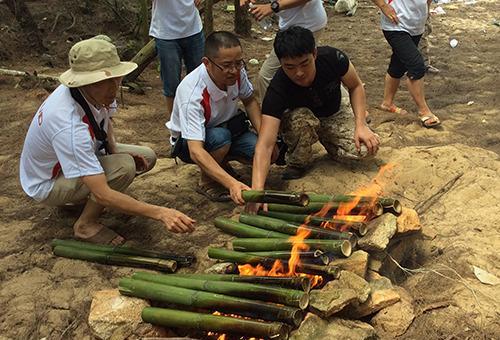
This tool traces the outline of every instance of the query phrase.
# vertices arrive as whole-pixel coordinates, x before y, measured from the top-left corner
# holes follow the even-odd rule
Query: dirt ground
[[[429,199],[455,177],[459,179],[421,215],[424,226],[425,241],[418,258],[418,265],[401,284],[414,297],[416,318],[401,339],[500,339],[500,289],[480,283],[471,270],[474,265],[500,277],[499,237],[500,189],[500,133],[498,92],[500,28],[492,23],[500,18],[500,3],[496,0],[478,0],[473,6],[455,1],[442,6],[447,14],[433,17],[434,33],[430,36],[432,63],[442,72],[425,78],[428,103],[443,122],[439,129],[423,129],[414,115],[400,116],[377,110],[383,91],[383,79],[390,52],[379,28],[377,11],[370,1],[362,0],[355,16],[349,18],[328,9],[329,23],[321,42],[340,48],[348,54],[365,84],[373,127],[382,139],[382,147],[375,161],[361,165],[342,165],[329,160],[321,145],[315,145],[315,162],[303,179],[282,183],[279,179],[281,168],[273,167],[268,187],[278,189],[300,189],[328,193],[350,192],[374,177],[380,166],[389,162],[397,165],[386,177],[385,194],[400,199],[405,206],[412,207]],[[49,244],[53,238],[70,238],[78,212],[42,207],[26,197],[21,189],[18,178],[19,156],[29,122],[48,92],[39,86],[24,88],[18,78],[0,76],[0,169],[3,177],[0,186],[0,339],[94,339],[86,322],[93,291],[116,287],[120,278],[132,273],[132,269],[99,265],[53,257]],[[159,162],[151,172],[137,179],[130,188],[129,193],[145,201],[178,209],[194,217],[199,222],[196,230],[191,236],[170,234],[156,221],[109,212],[104,215],[103,223],[118,230],[133,244],[162,250],[196,254],[199,262],[190,270],[201,271],[213,264],[206,256],[207,245],[222,246],[231,238],[217,231],[210,222],[217,216],[229,214],[236,208],[231,204],[213,203],[193,191],[198,172],[195,166],[176,163],[166,157],[169,150],[159,76],[153,63],[142,76],[144,83],[152,88],[142,96],[124,93],[124,106],[116,118],[116,132],[120,141],[151,146],[159,154]],[[57,25],[52,24],[56,13],[47,2],[33,4],[35,19],[45,24],[45,42],[50,45],[52,67],[47,66],[47,57],[38,57],[24,47],[22,36],[13,29],[15,23],[5,7],[0,4],[0,41],[2,48],[0,67],[57,74],[65,69],[65,55],[72,43],[64,40],[104,33],[118,40],[124,50],[127,44],[118,27],[107,16],[96,25],[85,24],[85,19],[69,31],[64,31],[71,23],[70,17],[63,15]],[[273,44],[259,39],[268,34],[255,35],[243,40],[246,58],[264,59]],[[216,6],[215,29],[231,29],[231,18],[224,1]],[[415,107],[403,84],[397,96],[397,103],[416,114]],[[237,166],[248,182],[251,169]],[[448,43],[452,37],[460,42],[453,50]],[[249,65],[250,74],[254,76],[259,67]]]

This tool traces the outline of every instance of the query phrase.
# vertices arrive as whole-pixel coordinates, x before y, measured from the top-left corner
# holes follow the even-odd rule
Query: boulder
[[[329,320],[325,320],[316,315],[308,313],[299,328],[291,333],[289,339],[292,340],[305,340],[328,339],[359,340],[373,340],[378,339],[377,335],[373,327],[366,323],[355,320],[347,320],[339,318],[333,318]]]
[[[364,250],[369,252],[374,251],[381,251],[385,250],[390,240],[396,232],[397,228],[396,216],[390,213],[387,213],[373,220],[368,223],[368,231],[366,235],[361,238],[358,242],[358,247]]]
[[[403,207],[401,215],[397,217],[397,234],[403,234],[413,232],[421,231],[422,227],[418,213],[414,209],[408,208]]]
[[[363,278],[364,278],[366,273],[368,261],[368,253],[361,250],[359,250],[352,253],[350,257],[346,258],[336,259],[330,262],[329,265],[336,266],[340,268],[341,270],[350,271],[354,273]]]
[[[338,285],[346,289],[351,289],[355,291],[357,296],[358,302],[362,303],[366,302],[369,297],[371,290],[370,285],[365,279],[354,273],[349,271],[341,271],[338,280],[337,278]]]
[[[150,304],[147,301],[137,298],[120,295],[119,290],[104,290],[96,292],[91,304],[88,320],[89,327],[95,336],[100,339],[111,339],[115,340],[126,339],[137,339],[143,336],[162,336],[166,333],[162,328],[143,323],[141,316],[142,310]]]
[[[415,314],[413,304],[413,299],[405,289],[397,287],[396,290],[400,296],[400,301],[379,311],[371,320],[371,324],[376,330],[378,334],[385,338],[397,337],[404,334],[415,318]]]

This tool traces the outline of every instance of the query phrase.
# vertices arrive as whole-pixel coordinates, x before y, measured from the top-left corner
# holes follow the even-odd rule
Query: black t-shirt
[[[333,47],[324,46],[317,49],[316,68],[316,73],[314,81],[310,87],[302,87],[294,83],[284,72],[282,68],[277,71],[268,88],[262,104],[262,113],[280,119],[285,111],[301,107],[307,107],[318,117],[325,117],[330,116],[339,111],[341,99],[340,85],[341,83],[341,77],[347,73],[349,66],[349,59],[345,53]]]

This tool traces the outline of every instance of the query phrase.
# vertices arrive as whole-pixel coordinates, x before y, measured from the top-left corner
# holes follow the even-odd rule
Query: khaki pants
[[[151,148],[147,147],[117,143],[117,150],[119,153],[97,157],[104,170],[108,185],[113,189],[122,192],[131,184],[136,175],[144,173],[152,169],[156,162],[156,156],[154,152]],[[89,196],[94,199],[86,185],[84,185],[81,178],[77,178],[67,179],[61,175],[56,180],[53,188],[48,197],[40,203],[50,206],[61,206],[70,203],[76,203],[85,202]],[[135,163],[133,157],[128,153],[135,154],[144,156],[148,163],[148,168],[137,174]]]
[[[277,57],[273,48],[270,53],[268,58],[263,63],[258,75],[257,82],[257,87],[261,101],[263,100],[268,87],[272,79],[277,71],[280,67],[280,63]],[[316,42],[316,46],[319,46],[320,39],[323,29],[321,29],[313,33]]]
[[[366,146],[362,145],[359,154],[355,147],[354,140],[354,132],[355,124],[353,111],[349,99],[349,95],[345,89],[341,86],[342,94],[342,99],[339,111],[332,116],[321,118],[316,117],[308,108],[299,108],[285,113],[282,118],[280,128],[282,136],[288,147],[288,151],[286,156],[287,164],[298,167],[303,168],[310,164],[313,156],[312,147],[318,140],[323,145],[330,156],[334,159],[343,162],[354,160],[358,160],[367,158],[368,152]]]

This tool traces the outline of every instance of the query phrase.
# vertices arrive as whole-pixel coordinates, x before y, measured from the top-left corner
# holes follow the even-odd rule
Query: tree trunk
[[[241,8],[239,0],[234,0],[235,11],[234,28],[235,33],[245,37],[249,37],[251,33],[251,29],[252,23],[248,11],[248,5],[242,6]]]
[[[123,82],[124,84],[132,82],[136,79],[151,62],[155,59],[157,54],[155,41],[156,40],[152,39],[130,60],[138,64],[138,68],[126,76],[124,78]]]
[[[23,0],[5,0],[6,5],[19,23],[24,32],[27,34],[27,40],[32,48],[35,48],[37,52],[42,53],[46,51],[40,33],[36,24],[28,8]]]

